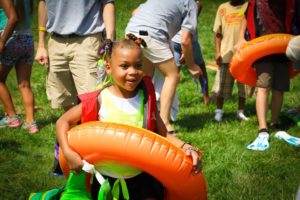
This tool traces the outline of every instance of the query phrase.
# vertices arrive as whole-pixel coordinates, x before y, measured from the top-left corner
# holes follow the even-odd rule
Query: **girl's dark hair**
[[[119,47],[125,47],[138,48],[140,49],[142,45],[145,49],[147,46],[147,45],[145,41],[141,38],[139,38],[132,34],[127,34],[125,38],[125,39],[120,40],[116,41],[113,41],[109,39],[104,40],[104,41],[101,47],[100,46],[100,51],[99,53],[101,58],[106,59],[106,58],[110,58],[112,53],[113,49]]]
[[[28,2],[25,0],[16,0],[16,2],[15,6],[16,12],[18,16],[19,20],[21,23],[25,21],[25,7],[24,3]],[[30,13],[32,16],[33,10],[33,0],[28,0],[29,2]]]

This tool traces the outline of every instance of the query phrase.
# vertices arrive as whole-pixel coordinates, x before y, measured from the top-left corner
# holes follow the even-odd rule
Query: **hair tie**
[[[140,46],[142,45],[145,49],[147,46],[147,45],[145,41],[144,40],[144,39],[136,37],[134,34],[130,33],[129,33],[127,34],[126,34],[125,38],[129,40],[132,40],[136,45]]]
[[[100,52],[99,53],[101,58],[105,59],[106,55],[109,55],[110,57],[111,54],[113,43],[111,40],[107,39],[108,40],[105,40],[103,45],[100,49]]]

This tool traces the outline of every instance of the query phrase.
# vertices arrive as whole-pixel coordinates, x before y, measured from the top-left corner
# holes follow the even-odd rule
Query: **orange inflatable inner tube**
[[[240,50],[235,53],[231,61],[230,66],[230,72],[235,79],[239,82],[255,87],[256,85],[256,72],[252,66],[255,61],[265,56],[276,54],[285,54],[288,43],[293,36],[289,34],[269,34],[254,39],[248,42],[240,48]],[[291,65],[289,68],[290,75],[290,79],[299,73],[300,73],[300,70],[294,71]]]
[[[207,199],[206,182],[202,173],[195,175],[191,175],[192,167],[192,162],[191,157],[185,155],[182,149],[176,146],[164,137],[144,129],[121,124],[100,122],[101,121],[94,121],[79,125],[71,129],[68,133],[68,142],[71,148],[80,154],[84,160],[96,166],[103,161],[115,161],[130,165],[150,174],[161,182],[165,187],[165,199],[174,200],[187,199],[192,200]],[[69,173],[68,165],[60,150],[59,157],[59,161],[64,174],[67,178]]]

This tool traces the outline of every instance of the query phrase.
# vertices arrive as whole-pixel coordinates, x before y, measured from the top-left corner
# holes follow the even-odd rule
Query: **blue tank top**
[[[16,28],[16,30],[28,30],[30,29],[31,21],[31,15],[30,0],[22,0],[24,1],[23,6],[24,4],[24,13],[25,21],[24,19],[25,24],[18,24]],[[0,30],[4,30],[5,27],[7,23],[7,17],[3,9],[1,7],[0,9]],[[14,2],[15,6],[16,4],[16,0]]]
[[[3,9],[1,7],[0,9],[0,30],[4,30],[5,27],[7,23],[7,18]]]

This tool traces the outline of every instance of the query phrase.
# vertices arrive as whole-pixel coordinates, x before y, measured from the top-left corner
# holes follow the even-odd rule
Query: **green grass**
[[[223,123],[217,123],[212,120],[214,115],[215,105],[203,106],[202,97],[196,90],[196,86],[184,69],[181,81],[178,87],[180,103],[180,111],[175,126],[182,133],[177,136],[186,141],[191,141],[204,152],[203,165],[203,172],[207,181],[209,199],[251,199],[264,200],[272,199],[293,200],[300,182],[300,149],[289,146],[285,143],[276,139],[271,134],[271,148],[264,152],[247,151],[244,147],[255,139],[257,130],[257,121],[255,113],[255,98],[248,99],[246,113],[251,117],[249,122],[241,122],[235,119],[235,115],[237,104],[236,88],[232,98],[225,101],[224,109],[225,114]],[[45,91],[45,83],[46,69],[35,63],[33,68],[32,83],[33,92],[35,93],[37,110],[36,114],[41,130],[39,134],[33,136],[20,129],[10,129],[6,128],[0,129],[0,198],[6,200],[27,199],[30,193],[56,188],[65,184],[65,179],[54,177],[48,174],[52,167],[54,158],[53,149],[55,138],[55,121],[62,114],[62,110],[54,110],[50,108],[50,103],[47,99]],[[206,61],[214,60],[214,51],[212,27],[216,10],[221,1],[215,1],[203,0],[204,8],[199,21],[200,40]],[[126,1],[117,0],[117,38],[122,37],[131,12],[141,1]],[[286,93],[283,109],[296,106],[300,101],[300,76],[291,81],[291,92]],[[24,117],[24,110],[16,83],[14,70],[10,75],[7,83],[11,91],[18,112]],[[292,127],[287,131],[300,138],[300,127]],[[209,81],[211,87],[214,77],[214,72],[209,70]],[[3,105],[0,105],[0,114],[4,113]]]

